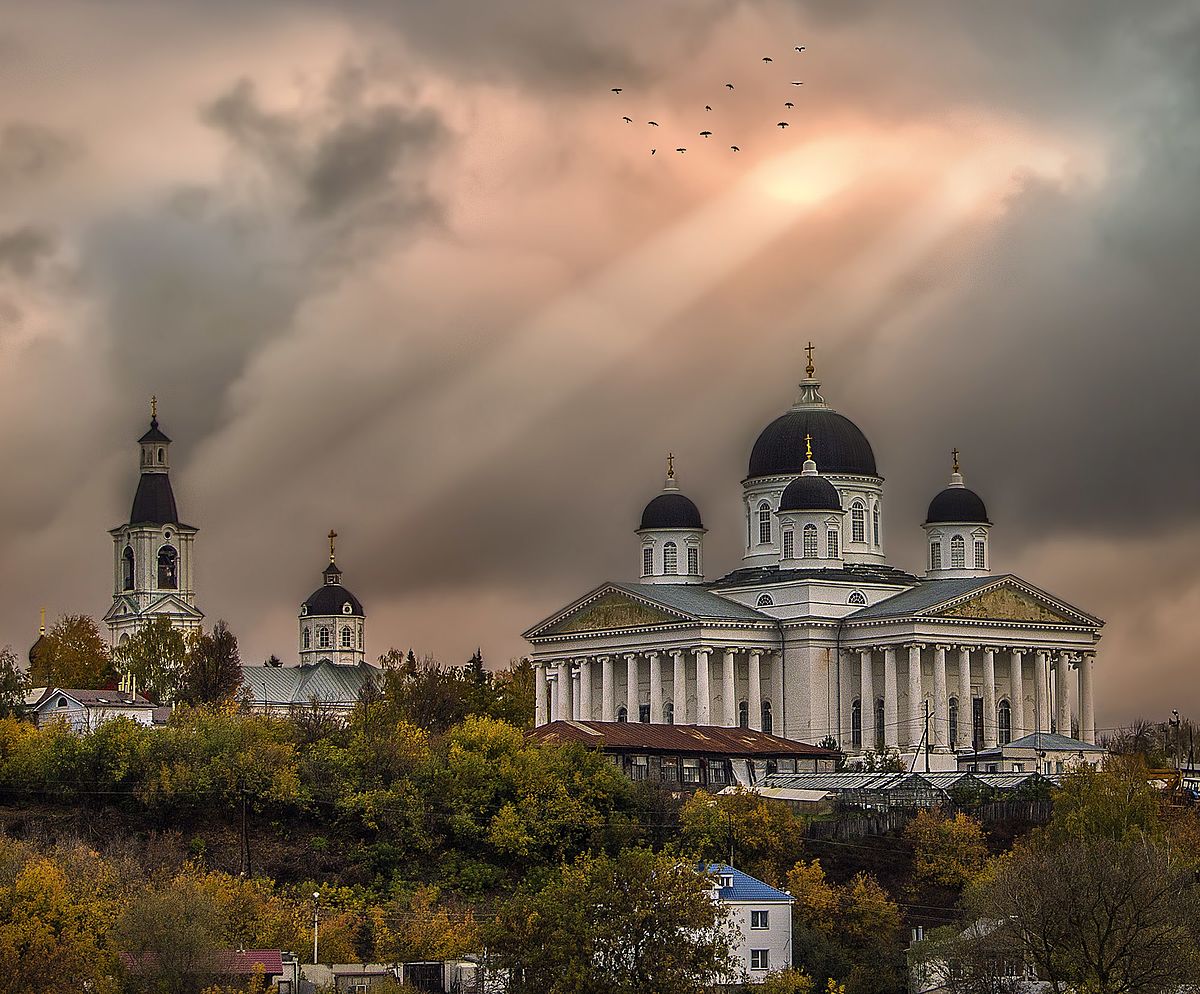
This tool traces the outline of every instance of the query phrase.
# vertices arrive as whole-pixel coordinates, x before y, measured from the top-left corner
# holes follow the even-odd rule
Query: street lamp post
[[[313,956],[312,961],[315,966],[318,961],[318,938],[319,916],[319,892],[314,892],[312,896],[314,901],[313,912]]]

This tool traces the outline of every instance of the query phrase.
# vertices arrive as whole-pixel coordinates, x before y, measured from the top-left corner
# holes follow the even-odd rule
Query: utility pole
[[[923,736],[925,760],[925,773],[930,772],[930,761],[929,757],[930,753],[930,711],[928,698],[924,702],[924,732]]]
[[[312,896],[314,901],[313,910],[313,965],[318,964],[318,938],[319,916],[319,892],[314,892]]]
[[[729,865],[731,869],[734,868],[734,844],[735,840],[733,816],[731,812],[727,812],[729,852]]]

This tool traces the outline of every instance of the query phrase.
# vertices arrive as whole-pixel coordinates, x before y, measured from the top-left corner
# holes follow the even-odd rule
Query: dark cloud
[[[45,179],[79,156],[81,148],[77,140],[45,126],[27,122],[13,122],[5,125],[0,131],[0,184],[6,184]]]
[[[6,271],[19,277],[27,278],[33,274],[41,262],[50,256],[55,249],[56,241],[52,234],[46,230],[28,225],[5,232],[0,230],[0,274]]]

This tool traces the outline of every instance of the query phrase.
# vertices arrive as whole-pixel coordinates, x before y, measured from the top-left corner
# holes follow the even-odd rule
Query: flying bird
[[[731,151],[738,152],[741,150],[738,146],[734,145],[735,146],[730,146]]]
[[[791,81],[792,85],[796,86],[803,85],[803,81]]]
[[[709,105],[705,105],[705,110],[708,111],[712,111],[712,107]]]
[[[650,152],[651,155],[654,155],[656,153],[656,149],[651,149]]]
[[[726,89],[732,90],[736,87],[731,82],[727,82],[725,85]]]
[[[611,91],[615,94],[619,94],[622,92],[622,88],[612,88]]]
[[[770,57],[762,57],[762,62],[766,63],[770,63],[774,60]]]
[[[788,122],[778,122],[777,126],[782,129],[784,129],[788,127]]]
[[[707,138],[711,137],[712,132],[708,131],[700,131],[700,136]]]
[[[622,119],[624,122],[632,124],[633,123],[631,118],[625,115]]]
[[[794,103],[789,101],[785,103],[785,107],[789,109],[795,108],[794,107]]]
[[[682,154],[686,152],[686,148],[677,148],[676,151]]]
[[[658,122],[652,121],[648,121],[647,123],[648,125],[657,127],[660,126]]]
[[[805,51],[806,47],[807,46],[797,46],[796,45],[795,50],[797,53],[801,53]]]

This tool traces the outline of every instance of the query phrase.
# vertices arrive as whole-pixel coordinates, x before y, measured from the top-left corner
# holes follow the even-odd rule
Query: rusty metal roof
[[[737,727],[559,720],[538,727],[526,734],[529,738],[544,742],[577,742],[589,747],[615,751],[642,751],[681,754],[716,755],[735,757],[763,758],[800,756],[807,757],[832,758],[836,753],[815,746],[747,728]]]

